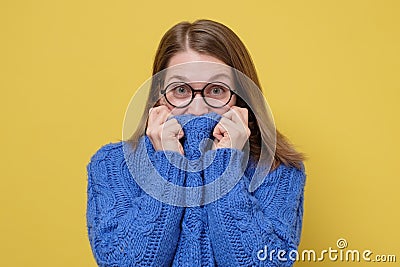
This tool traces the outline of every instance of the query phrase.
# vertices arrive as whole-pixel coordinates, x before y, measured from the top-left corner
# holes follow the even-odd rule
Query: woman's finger
[[[213,133],[213,135],[217,140],[221,140],[224,136],[224,132],[225,134],[226,130],[219,122],[214,128]]]
[[[247,140],[250,135],[250,130],[247,124],[248,119],[247,117],[248,113],[247,109],[243,108],[236,107],[232,107],[229,111],[224,114],[215,128],[213,135],[219,140],[217,147],[234,147],[240,149],[242,149]]]
[[[170,110],[165,106],[160,106],[152,108],[149,111],[149,117],[148,121],[152,123],[151,124],[159,126],[165,122],[170,114]]]
[[[248,110],[245,108],[241,108],[236,106],[232,106],[230,111],[232,111],[231,115],[230,113],[231,120],[237,123],[241,122],[246,126],[248,126]],[[239,120],[240,118],[240,122]]]
[[[168,137],[178,137],[179,140],[184,135],[182,127],[178,122],[176,119],[170,119],[165,122],[162,127],[162,133],[166,135]]]

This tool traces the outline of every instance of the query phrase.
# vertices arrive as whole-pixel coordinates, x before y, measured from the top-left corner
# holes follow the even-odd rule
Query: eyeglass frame
[[[171,105],[176,108],[185,108],[191,104],[192,103],[196,93],[200,93],[202,97],[204,102],[209,106],[213,108],[221,108],[226,106],[231,100],[233,95],[237,95],[236,94],[235,90],[231,89],[230,86],[223,82],[209,82],[201,89],[194,89],[189,83],[185,82],[172,82],[165,87],[165,89],[162,89],[160,92],[165,98],[167,102]],[[229,99],[224,105],[220,106],[215,106],[211,105],[207,102],[205,98],[204,91],[210,84],[221,84],[225,86],[229,89],[230,94]],[[191,99],[188,103],[183,106],[177,106],[171,103],[166,96],[167,90],[172,84],[182,84],[187,85],[191,89],[192,95]]]

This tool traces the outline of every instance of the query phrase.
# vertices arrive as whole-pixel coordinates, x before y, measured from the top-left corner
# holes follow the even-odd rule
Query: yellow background
[[[2,266],[95,266],[87,237],[86,222],[86,166],[92,154],[102,145],[120,139],[125,110],[136,89],[151,75],[151,65],[159,40],[166,30],[179,21],[206,18],[217,20],[232,28],[242,39],[252,55],[278,128],[302,151],[308,155],[304,223],[300,249],[322,250],[336,247],[336,240],[341,237],[347,240],[349,249],[370,249],[376,254],[396,254],[397,263],[384,266],[394,266],[400,261],[399,194],[400,109],[398,104],[400,93],[400,1],[377,1],[242,1],[98,1],[77,0],[71,1],[19,1],[3,0],[0,4],[0,33],[1,139],[0,250]],[[298,263],[297,266],[335,265],[373,266],[373,263],[347,263],[326,261],[322,263]]]

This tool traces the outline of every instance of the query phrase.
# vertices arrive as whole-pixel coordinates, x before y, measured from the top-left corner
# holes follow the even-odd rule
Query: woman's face
[[[230,67],[220,60],[210,55],[202,54],[189,49],[189,50],[175,54],[169,61],[166,80],[166,86],[172,83],[185,82],[190,84],[194,90],[201,90],[207,83],[212,82],[230,84],[231,76],[229,71]],[[167,106],[173,115],[177,115],[186,114],[201,115],[212,112],[217,113],[221,115],[229,110],[236,102],[236,95],[233,94],[228,104],[220,108],[211,107],[204,101],[202,96],[198,91],[195,95],[191,103],[187,106],[183,108],[176,108],[166,101],[164,95],[160,100],[160,104]],[[188,66],[184,70],[182,66],[176,66],[184,63],[192,63],[184,66]],[[198,61],[201,61],[201,64],[197,63]],[[211,62],[209,64],[203,62]],[[180,75],[172,75],[177,73]],[[182,73],[178,70],[183,70]],[[175,66],[175,68],[169,68]]]

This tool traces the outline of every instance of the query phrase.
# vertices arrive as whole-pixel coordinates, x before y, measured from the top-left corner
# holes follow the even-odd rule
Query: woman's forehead
[[[167,83],[175,81],[192,82],[200,82],[221,81],[228,82],[232,80],[233,78],[232,68],[226,65],[217,63],[209,62],[190,62],[192,63],[179,64],[165,69],[165,82]]]

